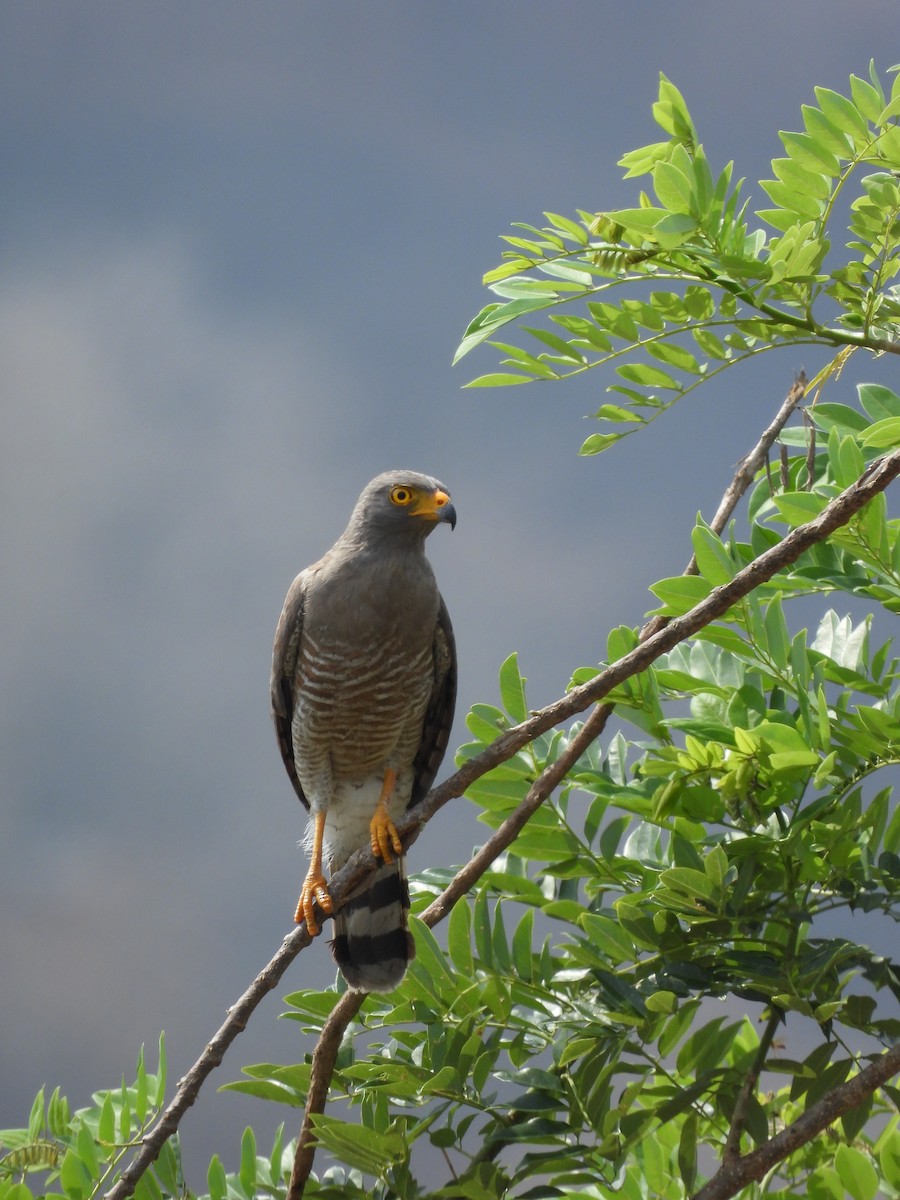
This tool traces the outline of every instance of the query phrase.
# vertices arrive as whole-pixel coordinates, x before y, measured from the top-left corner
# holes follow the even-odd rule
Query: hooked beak
[[[448,494],[440,490],[435,493],[434,499],[435,509],[435,520],[442,523],[449,523],[451,530],[455,529],[457,517],[455,508]]]
[[[453,530],[456,524],[456,511],[448,493],[438,489],[434,493],[423,496],[413,511],[415,516],[424,518],[439,523],[448,523]]]

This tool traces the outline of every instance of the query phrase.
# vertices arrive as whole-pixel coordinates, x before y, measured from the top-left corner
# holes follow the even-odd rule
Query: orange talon
[[[377,857],[381,857],[385,863],[390,864],[393,860],[393,856],[402,854],[403,849],[401,840],[387,810],[387,802],[391,797],[396,781],[396,772],[388,767],[385,772],[383,784],[377,806],[370,823],[370,843],[373,854]]]
[[[314,909],[317,904],[325,914],[331,914],[333,906],[326,881],[321,869],[322,850],[325,822],[325,812],[316,812],[314,818],[314,827],[313,844],[309,869],[303,883],[294,918],[295,923],[299,924],[305,920],[310,937],[316,937],[321,930],[316,918]]]

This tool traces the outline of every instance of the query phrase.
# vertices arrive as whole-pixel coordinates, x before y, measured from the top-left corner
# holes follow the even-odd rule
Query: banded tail
[[[332,953],[351,990],[387,992],[399,985],[416,950],[407,923],[409,893],[402,855],[389,864],[382,864],[368,883],[348,900],[334,919],[335,936],[332,942]]]

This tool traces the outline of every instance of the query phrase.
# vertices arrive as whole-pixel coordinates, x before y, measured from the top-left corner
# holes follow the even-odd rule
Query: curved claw
[[[370,843],[373,854],[382,858],[385,863],[390,864],[393,860],[393,856],[402,854],[403,846],[396,829],[386,809],[383,804],[379,804],[370,822]]]
[[[320,927],[315,915],[315,908],[316,904],[326,914],[331,914],[333,906],[324,875],[311,869],[303,883],[294,918],[295,923],[299,924],[305,920],[308,931],[311,937],[317,936],[320,931]]]

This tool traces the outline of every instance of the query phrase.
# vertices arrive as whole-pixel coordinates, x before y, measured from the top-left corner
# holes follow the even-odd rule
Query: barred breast
[[[293,725],[293,742],[300,781],[314,809],[329,798],[321,793],[326,780],[359,782],[390,767],[398,771],[412,763],[419,742],[424,714],[434,682],[432,637],[413,647],[398,637],[362,648],[316,636],[304,636],[301,646]]]

